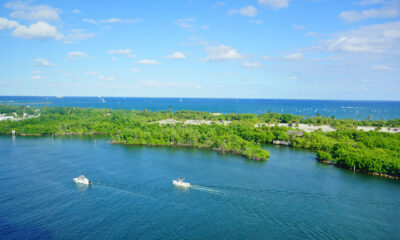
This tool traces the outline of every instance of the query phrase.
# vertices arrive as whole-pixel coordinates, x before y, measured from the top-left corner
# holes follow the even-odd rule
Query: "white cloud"
[[[52,21],[59,20],[59,13],[61,13],[61,10],[45,5],[39,5],[31,6],[26,2],[14,1],[16,2],[10,2],[5,4],[4,6],[14,11],[10,13],[10,17],[19,19],[23,20],[36,21]]]
[[[73,75],[70,73],[64,73],[64,76],[67,77],[71,77]]]
[[[140,88],[141,87],[158,88],[181,88],[185,89],[188,88],[201,89],[202,87],[201,85],[187,82],[170,82],[152,81],[143,81],[139,83]]]
[[[243,67],[248,68],[257,68],[262,66],[260,63],[256,62],[243,62],[242,65]]]
[[[19,26],[19,23],[18,22],[13,20],[8,20],[10,19],[0,17],[0,30],[10,29],[15,28]]]
[[[289,76],[288,79],[291,80],[297,80],[298,79],[297,76]]]
[[[88,58],[88,55],[82,52],[76,51],[72,52],[68,52],[67,54],[67,58],[70,60],[78,60]]]
[[[35,65],[37,66],[46,67],[50,67],[53,65],[47,60],[42,58],[38,58],[36,59],[35,60]]]
[[[159,63],[155,60],[144,59],[140,60],[137,62],[138,64],[147,65],[156,65]]]
[[[109,54],[124,55],[131,55],[132,53],[131,54],[131,49],[118,49],[116,50],[109,50],[108,52]]]
[[[60,33],[58,32],[56,27],[49,24],[45,22],[38,22],[33,24],[28,27],[24,25],[20,25],[14,29],[11,35],[15,37],[29,39],[47,39],[52,38],[56,40],[61,40],[64,36]]]
[[[267,5],[273,9],[286,8],[289,6],[289,1],[291,0],[258,0],[259,4]]]
[[[114,55],[123,55],[129,57],[134,58],[137,56],[133,54],[132,53],[131,49],[117,49],[115,50],[109,50],[108,53]]]
[[[292,27],[297,30],[302,30],[308,28],[306,26],[302,25],[293,25]]]
[[[228,46],[224,45],[220,45],[216,46],[208,46],[203,49],[208,53],[209,57],[208,55],[204,60],[205,61],[222,61],[233,60],[242,58],[242,55],[240,54],[234,49]]]
[[[332,39],[325,42],[324,48],[331,51],[357,52],[380,53],[392,53],[399,52],[400,40],[400,20],[395,22],[391,22],[380,24],[370,25],[361,27],[357,29],[337,34],[335,38]]]
[[[134,23],[142,21],[139,19],[128,19],[124,20],[119,18],[108,18],[110,19],[105,19],[99,20],[99,22],[104,23]]]
[[[34,75],[34,77],[33,75],[31,79],[34,80],[39,80],[43,79],[43,77],[39,75]]]
[[[229,10],[229,12],[228,13],[232,15],[234,14],[238,14],[242,16],[255,17],[257,14],[258,10],[254,7],[250,5],[249,6],[238,9],[240,10],[233,9]]]
[[[141,19],[128,19],[124,20],[119,18],[113,18],[97,20],[84,18],[82,21],[93,24],[98,25],[100,23],[136,23],[141,21]]]
[[[97,25],[99,23],[95,20],[93,19],[89,19],[85,18],[83,19],[82,20],[82,21],[93,24]]]
[[[182,19],[179,19],[175,21],[175,25],[176,24],[181,27],[183,28],[190,29],[188,28],[192,28],[194,27],[194,23],[195,19],[193,18],[186,18]]]
[[[374,65],[372,68],[375,70],[390,71],[393,69],[385,65]]]
[[[299,53],[295,53],[286,55],[283,56],[283,59],[288,60],[301,60],[303,58],[303,54],[302,54],[298,52]]]
[[[132,72],[140,72],[140,69],[136,68],[131,69]]]
[[[117,18],[108,18],[110,19],[106,19],[100,20],[100,22],[105,23],[118,23],[122,21],[121,19]]]
[[[31,73],[36,74],[40,74],[40,71],[39,70],[35,70]]]
[[[372,18],[394,18],[398,16],[399,14],[397,7],[393,6],[387,6],[377,9],[372,9],[364,10],[360,12],[354,11],[347,11],[341,12],[339,16],[343,21],[347,23],[351,23],[360,21]]]
[[[98,78],[99,80],[110,81],[114,81],[117,80],[113,77],[106,77],[102,75],[99,75]]]
[[[184,59],[187,57],[183,54],[185,53],[179,52],[175,52],[170,55],[164,57],[167,59]]]
[[[113,61],[117,61],[119,59],[115,57],[111,57],[110,60]]]

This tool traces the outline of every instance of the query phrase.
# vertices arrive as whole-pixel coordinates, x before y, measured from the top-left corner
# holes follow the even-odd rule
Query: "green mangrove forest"
[[[241,155],[249,159],[266,160],[270,157],[270,153],[262,148],[262,144],[268,144],[278,141],[290,146],[316,151],[316,158],[320,161],[356,171],[400,179],[400,133],[379,132],[382,127],[390,129],[398,128],[400,124],[400,119],[374,121],[370,120],[336,119],[332,117],[317,116],[313,117],[274,113],[256,114],[214,114],[206,112],[188,111],[159,111],[155,112],[144,110],[139,111],[135,110],[85,108],[71,107],[49,107],[45,106],[40,108],[25,106],[0,105],[0,114],[17,116],[16,118],[0,121],[0,134],[11,135],[13,130],[18,135],[100,135],[109,136],[114,143],[137,145],[162,146],[180,146],[202,148],[207,148],[222,152],[228,152]],[[297,129],[296,125],[301,123],[315,126],[328,125],[334,127],[337,131],[325,132],[319,130],[308,132]],[[373,126],[376,130],[366,132],[357,130],[357,126]],[[278,123],[289,123],[288,127],[270,125]],[[32,116],[25,119],[19,117],[25,114]],[[267,123],[268,125],[255,126],[260,123]]]

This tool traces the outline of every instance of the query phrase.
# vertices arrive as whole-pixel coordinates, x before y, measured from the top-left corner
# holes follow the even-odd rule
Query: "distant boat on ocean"
[[[64,97],[61,95],[57,95],[56,98],[61,99]]]
[[[184,182],[184,178],[177,178],[179,179],[175,180],[172,181],[173,185],[174,185],[178,187],[188,188],[190,187],[190,183],[186,182]]]
[[[90,180],[83,175],[78,176],[80,177],[74,178],[73,179],[73,180],[75,183],[88,185],[92,182]]]

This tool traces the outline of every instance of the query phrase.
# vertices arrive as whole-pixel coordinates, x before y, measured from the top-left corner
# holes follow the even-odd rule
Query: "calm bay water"
[[[0,103],[34,105],[39,106],[46,105],[50,106],[89,107],[95,108],[130,109],[141,110],[146,109],[154,111],[173,109],[173,111],[182,110],[189,110],[228,113],[254,113],[258,114],[270,112],[288,113],[298,115],[315,116],[319,113],[323,116],[333,116],[340,118],[367,119],[370,115],[374,120],[400,118],[400,101],[355,101],[333,100],[295,100],[273,99],[232,99],[182,98],[136,98],[114,97],[66,97],[62,98],[50,97],[28,97],[0,96]]]
[[[271,153],[271,159],[263,163],[247,160],[236,155],[222,154],[207,150],[160,147],[134,147],[110,144],[106,139],[83,137],[58,138],[44,137],[12,137],[2,136],[0,140],[0,239],[284,239],[400,239],[400,182],[351,172],[315,162],[315,155],[311,152],[282,147],[265,146]],[[184,177],[195,186],[187,190],[176,189],[171,183],[171,179]],[[87,188],[77,186],[71,179],[81,174],[88,176],[95,183]]]

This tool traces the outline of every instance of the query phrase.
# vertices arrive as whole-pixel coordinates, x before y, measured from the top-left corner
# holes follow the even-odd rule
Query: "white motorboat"
[[[75,183],[88,185],[92,182],[90,180],[83,175],[80,176],[76,178],[73,178],[73,180]]]
[[[190,183],[184,182],[184,178],[178,178],[177,180],[173,180],[172,182],[175,186],[179,187],[188,188],[190,187]]]

